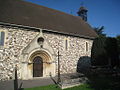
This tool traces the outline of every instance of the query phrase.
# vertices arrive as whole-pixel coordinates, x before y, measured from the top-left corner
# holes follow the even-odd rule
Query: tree
[[[98,37],[94,40],[91,52],[91,61],[92,65],[107,65],[108,64],[106,51],[104,47],[105,47],[106,36],[107,35],[102,32],[104,32],[103,29],[104,31],[104,26],[100,26],[102,27],[95,27],[94,30],[98,35]]]
[[[119,34],[116,38],[117,40],[118,48],[119,56],[120,54],[120,35]]]
[[[94,66],[99,65],[97,66],[107,65],[108,64],[108,60],[107,55],[105,48],[106,37],[99,37],[94,40],[91,52],[91,61],[92,65],[96,65]]]
[[[116,38],[117,40],[118,48],[119,60],[119,67],[120,65],[120,36],[119,34]]]
[[[115,38],[107,37],[106,38],[106,34],[103,33],[104,26],[101,27],[95,28],[94,29],[96,33],[97,33],[99,37],[98,37],[94,40],[91,52],[91,61],[92,65],[99,65],[99,66],[103,65],[101,66],[105,65],[109,65],[113,67],[116,66],[118,67],[120,62],[119,63],[120,48],[120,35]]]
[[[97,27],[93,28],[94,30],[98,35],[99,36],[105,36],[107,35],[102,32],[104,32],[103,29],[104,31],[104,26],[100,26],[102,27]]]
[[[106,43],[105,41],[106,45],[105,48],[106,50],[109,63],[109,65],[113,67],[117,66],[118,68],[119,64],[119,59],[118,48],[117,39],[116,38],[108,37],[106,39]]]
[[[116,66],[118,67],[120,62],[119,63],[119,59],[118,46],[116,38],[106,37],[99,37],[94,40],[92,49],[91,54],[91,60],[93,65],[101,65],[99,66],[103,65],[101,66],[105,65],[109,65],[113,67]]]

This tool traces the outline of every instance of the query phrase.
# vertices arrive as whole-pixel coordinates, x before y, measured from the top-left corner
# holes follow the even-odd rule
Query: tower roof
[[[81,6],[79,10],[82,11],[82,10],[89,11],[85,8],[87,7]]]
[[[90,25],[81,19],[80,17],[67,14],[63,12],[52,9],[39,5],[28,2],[21,0],[0,0],[0,22],[14,24],[27,26],[39,28],[47,29],[58,32],[71,34],[81,36],[90,37],[94,37],[98,36],[96,34],[90,26]]]

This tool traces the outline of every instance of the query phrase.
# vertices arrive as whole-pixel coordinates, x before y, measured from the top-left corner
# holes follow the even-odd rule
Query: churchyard
[[[64,89],[65,90],[119,90],[120,88],[120,77],[119,76],[115,77],[117,76],[110,76],[112,75],[106,76],[100,76],[94,75],[90,76],[90,74],[88,77],[90,81],[89,83],[84,84],[70,88]],[[20,89],[22,90],[61,90],[58,86],[54,84],[54,85],[43,86],[39,87],[27,88],[22,89],[24,88]]]
[[[93,28],[87,21],[87,15],[88,9],[82,5],[77,12],[78,16],[73,15],[59,11],[33,3],[31,3],[26,0],[0,0],[1,7],[0,10],[0,26],[0,90],[62,90],[60,89],[69,90],[120,90],[120,35],[114,38],[110,37],[103,33],[104,26],[100,27]]]
[[[61,77],[59,83],[58,80],[58,76],[54,77],[48,78],[29,80],[22,80],[20,81],[17,77],[17,69],[16,69],[14,82],[9,82],[12,84],[14,84],[14,89],[12,90],[62,90],[60,89],[69,90],[119,90],[120,88],[120,73],[119,69],[113,69],[106,67],[92,67],[89,72],[85,72],[85,74],[83,71],[84,74],[77,73],[65,75],[60,75]],[[75,86],[72,85],[75,84],[76,84],[79,83],[79,85]],[[1,87],[2,90],[5,89]],[[8,87],[10,86],[7,84],[5,84],[9,86],[6,87]],[[66,79],[67,81],[67,82],[65,81]],[[64,85],[63,86],[63,87],[60,86]],[[69,86],[68,84],[69,82]],[[66,88],[63,88],[64,87]]]
[[[80,84],[80,85],[69,88],[65,88],[64,90],[119,90],[120,88],[120,74],[119,70],[107,68],[105,67],[94,67],[93,69],[93,66],[89,73],[86,73],[84,74],[85,76],[88,80],[87,82],[83,83]],[[19,90],[61,90],[61,89],[58,84],[49,84],[51,85],[41,86],[29,88],[22,88]]]

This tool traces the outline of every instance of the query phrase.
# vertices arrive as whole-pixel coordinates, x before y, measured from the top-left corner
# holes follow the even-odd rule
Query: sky
[[[115,36],[120,35],[120,0],[25,0],[29,2],[30,2],[44,6],[54,9],[70,14],[75,15],[73,16],[77,16],[77,12],[79,9],[81,5],[82,5],[88,9],[88,20],[87,22],[93,27],[99,27],[103,26],[105,27],[104,29],[104,33],[111,37],[117,37]]]

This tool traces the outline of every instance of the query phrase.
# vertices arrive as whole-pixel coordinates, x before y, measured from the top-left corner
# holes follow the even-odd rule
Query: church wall
[[[0,80],[5,80],[14,79],[14,69],[17,64],[18,72],[18,76],[20,79],[21,74],[20,73],[21,66],[20,68],[21,58],[20,58],[23,48],[24,50],[24,46],[25,48],[29,42],[30,43],[34,38],[38,32],[29,31],[25,30],[22,30],[18,28],[2,28],[1,26],[0,30],[6,31],[7,33],[5,40],[5,47],[0,47]]]
[[[61,74],[66,73],[73,73],[77,71],[77,67],[78,61],[80,58],[81,57],[87,56],[90,57],[91,55],[91,49],[93,41],[88,39],[85,39],[77,37],[70,36],[60,35],[53,34],[49,33],[45,33],[44,35],[45,37],[48,41],[52,48],[53,48],[55,55],[58,55],[58,50],[59,48],[60,57],[59,55],[60,59],[60,70]],[[67,37],[68,43],[68,47],[66,51],[65,47],[65,41]],[[86,41],[88,44],[88,51],[86,51]],[[56,61],[58,60],[56,56],[55,58],[56,62],[56,67],[57,65],[58,62]],[[56,70],[56,74],[58,70],[58,69],[57,67]]]
[[[91,52],[92,40],[76,37],[64,35],[51,33],[43,33],[43,35],[45,39],[52,48],[54,52],[54,53],[53,57],[56,64],[56,75],[57,73],[57,58],[58,50],[59,48],[60,58],[60,68],[61,74],[66,73],[72,73],[76,72],[77,66],[78,61],[80,57],[85,56],[89,56],[90,58]],[[0,47],[0,80],[6,80],[13,79],[14,77],[14,69],[17,64],[18,71],[18,75],[19,79],[21,76],[21,72],[20,74],[21,68],[21,55],[23,50],[39,33],[40,32],[31,31],[26,29],[18,28],[9,28],[1,27],[0,30],[8,32],[7,33],[5,40],[5,47]],[[88,44],[88,49],[86,52],[86,41]],[[66,43],[66,38],[67,40],[67,44]],[[66,44],[67,46],[67,50],[66,48]]]

